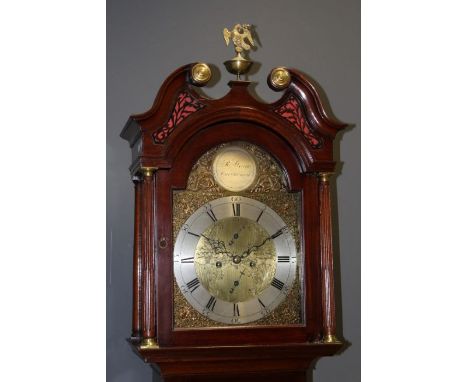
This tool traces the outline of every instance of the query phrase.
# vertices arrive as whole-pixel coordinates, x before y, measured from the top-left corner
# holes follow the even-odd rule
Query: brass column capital
[[[330,177],[335,174],[332,172],[319,172],[318,175],[319,179],[320,177],[321,182],[328,182]]]
[[[157,168],[155,167],[142,167],[140,171],[141,171],[144,176],[149,177],[153,175],[153,173],[157,171]]]

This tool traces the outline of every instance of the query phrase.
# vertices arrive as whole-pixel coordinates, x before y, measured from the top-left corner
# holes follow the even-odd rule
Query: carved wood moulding
[[[134,156],[131,170],[134,175],[141,168],[170,168],[180,149],[190,141],[195,142],[204,130],[209,130],[209,134],[215,134],[224,124],[241,123],[246,124],[250,123],[269,131],[294,146],[303,172],[333,171],[333,140],[337,132],[345,128],[347,125],[335,119],[326,103],[322,101],[318,88],[296,69],[282,68],[290,76],[290,80],[280,89],[271,85],[271,77],[267,81],[273,91],[285,91],[278,101],[271,103],[263,103],[249,93],[249,81],[231,81],[229,85],[231,89],[226,95],[218,99],[210,99],[198,93],[197,88],[206,85],[192,79],[193,69],[202,64],[193,63],[183,66],[170,75],[163,84],[151,108],[146,113],[131,115],[121,135],[124,139],[128,140],[134,152]],[[232,131],[233,137],[237,131]],[[140,147],[136,152],[134,147]]]
[[[315,135],[312,131],[312,129],[306,119],[302,110],[300,102],[292,95],[281,106],[274,109],[275,112],[280,115],[288,121],[297,129],[301,132],[310,144],[315,148],[321,147],[321,139]]]
[[[205,106],[196,98],[190,94],[186,91],[182,91],[178,96],[173,109],[170,117],[168,121],[161,127],[153,133],[153,139],[156,144],[162,144],[175,128],[185,119],[193,113],[201,109]]]

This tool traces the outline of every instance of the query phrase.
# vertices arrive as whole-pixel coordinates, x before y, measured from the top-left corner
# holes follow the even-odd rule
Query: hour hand
[[[203,234],[200,235],[205,238],[208,242],[216,254],[225,254],[231,257],[233,256],[233,255],[229,253],[226,249],[224,241],[219,240],[210,238]]]

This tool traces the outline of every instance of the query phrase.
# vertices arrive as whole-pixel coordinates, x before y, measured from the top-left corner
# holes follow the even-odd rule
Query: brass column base
[[[323,343],[328,343],[332,344],[341,343],[335,335],[329,334],[325,336],[323,340]]]
[[[142,350],[149,349],[157,349],[160,347],[154,338],[145,338],[141,341],[140,345],[140,349]]]

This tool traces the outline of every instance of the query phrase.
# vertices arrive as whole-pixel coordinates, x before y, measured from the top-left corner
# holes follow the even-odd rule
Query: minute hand
[[[258,249],[264,245],[270,240],[272,240],[284,233],[285,227],[282,228],[270,236],[265,239],[264,240],[263,242],[257,245],[254,245],[252,246],[242,253],[241,258],[244,258],[250,255],[251,252]]]

